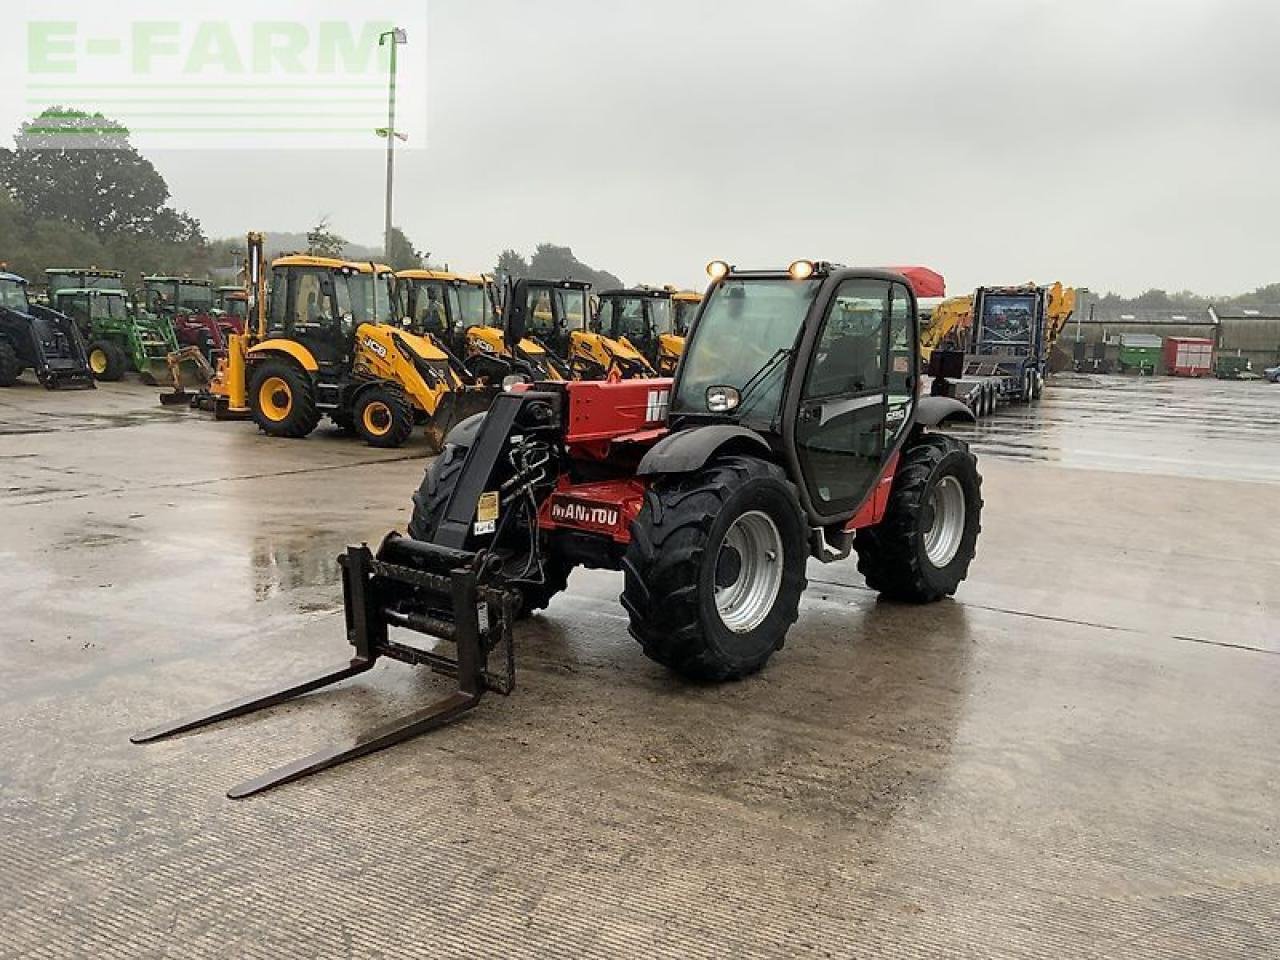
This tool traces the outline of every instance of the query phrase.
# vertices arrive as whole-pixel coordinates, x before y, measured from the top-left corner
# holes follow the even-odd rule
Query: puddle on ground
[[[331,585],[337,590],[340,580],[337,558],[345,549],[350,535],[329,530],[312,530],[292,535],[254,537],[251,552],[254,598],[259,602],[300,589]]]

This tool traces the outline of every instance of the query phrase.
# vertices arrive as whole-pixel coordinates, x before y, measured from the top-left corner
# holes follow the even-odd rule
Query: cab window
[[[808,398],[853,394],[884,389],[886,373],[884,349],[886,329],[891,307],[890,284],[882,280],[854,278],[841,284],[830,306],[822,334],[816,348],[807,379],[804,395]]]

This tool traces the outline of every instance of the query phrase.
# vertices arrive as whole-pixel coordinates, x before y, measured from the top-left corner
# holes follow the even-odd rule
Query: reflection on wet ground
[[[300,442],[266,440],[251,426],[180,414],[153,420],[154,391],[120,388],[75,396],[0,392],[0,423],[42,427],[0,439],[0,563],[0,912],[6,923],[0,958],[110,956],[191,958],[565,956],[778,957],[782,956],[1255,958],[1271,955],[1280,925],[1280,757],[1273,734],[1280,720],[1280,546],[1262,527],[1274,513],[1279,387],[1103,378],[1052,384],[1038,407],[1008,407],[970,434],[981,455],[986,505],[977,561],[956,598],[921,608],[878,601],[850,563],[813,565],[799,620],[766,670],[737,684],[690,685],[649,663],[627,632],[617,574],[580,569],[547,611],[519,624],[517,691],[487,699],[459,724],[237,806],[222,798],[225,787],[336,739],[358,735],[422,707],[446,688],[427,671],[389,663],[335,689],[144,750],[127,743],[126,734],[207,704],[276,684],[348,657],[335,560],[344,547],[403,528],[424,464],[419,446],[388,454],[322,433]],[[129,422],[93,430],[95,411]]]
[[[976,427],[962,428],[980,454],[1005,458],[1058,463],[1062,466],[1193,477],[1280,483],[1280,387],[1266,383],[1109,376],[1058,375],[1050,379],[1043,402],[1029,406],[1007,405]]]

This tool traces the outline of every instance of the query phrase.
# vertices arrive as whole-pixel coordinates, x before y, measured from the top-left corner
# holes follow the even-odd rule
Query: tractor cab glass
[[[127,319],[127,307],[123,294],[87,289],[63,291],[55,297],[55,309],[72,317],[82,324],[89,324],[95,321],[121,321]]]
[[[673,331],[676,335],[683,336],[687,334],[700,305],[700,300],[677,299],[672,301],[673,315]]]
[[[484,286],[462,282],[454,287],[458,308],[456,313],[458,324],[463,330],[474,326],[492,326],[492,312]]]
[[[0,307],[24,313],[29,312],[29,305],[25,284],[16,280],[4,279],[0,281]]]
[[[790,351],[794,348],[821,281],[814,279],[798,281],[787,278],[729,278],[715,286],[683,355],[681,373],[670,409],[673,414],[708,415],[707,390],[714,386],[735,388],[739,401],[732,418],[760,429],[770,430],[779,410]]]
[[[978,353],[985,353],[1012,348],[1027,347],[1031,344],[1036,307],[1036,297],[1032,295],[988,295],[984,298],[981,321],[981,341],[978,345]]]
[[[408,316],[413,330],[421,333],[443,336],[448,334],[451,324],[450,284],[440,280],[417,280],[407,282],[405,299],[409,302],[401,304],[402,316]]]
[[[555,295],[558,317],[562,319],[562,325],[570,331],[585,330],[587,326],[587,319],[590,315],[587,293],[585,289],[565,288],[556,288]]]
[[[626,338],[632,342],[648,338],[648,329],[645,316],[647,298],[640,296],[616,296],[605,298],[601,317],[601,331],[606,335],[615,339]]]
[[[177,285],[177,308],[196,314],[205,313],[213,307],[214,294],[211,286],[184,281],[180,281]]]
[[[652,297],[648,299],[649,323],[649,329],[654,337],[669,335],[675,332],[673,303],[668,297]]]
[[[348,317],[357,326],[362,323],[387,323],[392,321],[391,311],[393,274],[387,272],[376,275],[348,270],[334,271],[342,310],[340,315]]]

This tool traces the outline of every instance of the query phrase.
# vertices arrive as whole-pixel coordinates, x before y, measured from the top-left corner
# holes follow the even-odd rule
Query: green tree
[[[421,269],[427,255],[416,249],[406,234],[398,227],[393,226],[390,233],[390,248],[386,253],[387,265],[396,271],[412,269]]]
[[[75,226],[100,238],[121,234],[144,235],[175,243],[201,243],[204,239],[196,220],[167,206],[170,189],[154,166],[131,145],[126,127],[102,115],[52,106],[33,119],[22,124],[15,135],[15,148],[0,150],[0,182],[9,196],[20,204],[32,222],[47,220]]]
[[[578,259],[569,247],[546,243],[538,245],[528,263],[529,275],[543,279],[569,279],[588,282],[597,290],[623,286],[622,281],[615,275],[606,271],[594,269]]]
[[[333,232],[330,227],[328,217],[324,216],[307,234],[308,253],[314,256],[337,258],[343,258],[346,244],[345,239]]]
[[[513,249],[507,248],[500,253],[495,270],[495,275],[499,277],[509,277],[513,279],[517,279],[530,276],[530,266],[523,256]]]

